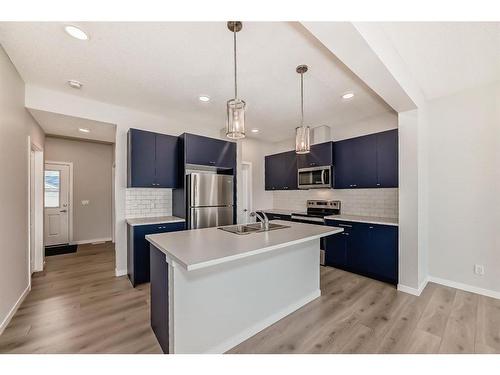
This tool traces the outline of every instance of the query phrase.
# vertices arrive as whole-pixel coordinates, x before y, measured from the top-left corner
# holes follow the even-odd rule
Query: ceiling
[[[115,135],[116,129],[115,125],[108,123],[91,120],[44,111],[33,109],[28,109],[37,122],[38,122],[47,135],[55,135],[65,137],[74,138],[111,143],[115,143]],[[79,128],[88,129],[88,133],[79,132]]]
[[[204,124],[219,130],[225,125],[225,102],[233,96],[233,63],[232,34],[227,30],[225,22],[105,23],[78,23],[90,36],[90,41],[79,41],[68,36],[63,30],[64,22],[36,22],[24,23],[2,22],[0,26],[0,41],[26,83],[161,115],[185,122],[188,130],[190,124]],[[238,78],[239,96],[247,102],[247,128],[259,128],[258,138],[274,141],[289,139],[300,120],[299,75],[294,71],[298,64],[307,64],[310,68],[304,77],[305,103],[305,121],[310,126],[329,125],[334,128],[393,110],[298,23],[286,22],[246,22],[238,36]],[[66,82],[71,79],[81,81],[84,85],[81,90],[71,89]],[[340,96],[347,91],[352,91],[356,94],[353,100],[343,101]],[[200,103],[198,95],[208,95],[212,100],[208,103]]]
[[[465,89],[500,80],[500,22],[397,22],[395,23],[381,23],[382,27],[401,57],[415,77],[426,98],[431,99],[452,94]]]

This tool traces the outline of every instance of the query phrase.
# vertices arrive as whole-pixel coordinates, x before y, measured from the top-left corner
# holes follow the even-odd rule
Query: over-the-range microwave
[[[332,166],[320,166],[318,167],[314,167],[302,168],[298,169],[298,188],[301,189],[326,188],[332,188]]]

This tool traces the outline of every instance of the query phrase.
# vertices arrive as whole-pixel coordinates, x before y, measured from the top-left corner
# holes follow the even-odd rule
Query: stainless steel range
[[[307,200],[307,213],[293,213],[291,217],[291,221],[297,222],[313,224],[320,225],[326,225],[324,217],[334,215],[339,215],[341,212],[341,202],[337,200]],[[320,264],[324,265],[325,238],[322,238],[320,243],[321,253],[321,257]]]

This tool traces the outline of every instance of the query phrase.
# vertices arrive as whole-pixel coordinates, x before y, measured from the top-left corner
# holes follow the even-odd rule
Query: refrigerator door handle
[[[193,186],[193,198],[191,204],[192,206],[196,206],[197,196],[198,189],[197,182],[197,175],[195,174],[192,175],[193,181],[192,180]]]

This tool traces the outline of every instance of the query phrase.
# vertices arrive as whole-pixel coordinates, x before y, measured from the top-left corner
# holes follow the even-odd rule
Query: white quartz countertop
[[[390,218],[376,217],[368,216],[350,215],[346,215],[342,214],[340,215],[325,216],[325,219],[336,220],[340,220],[354,222],[367,223],[374,224],[387,225],[398,226],[398,218]]]
[[[183,222],[186,220],[175,216],[161,216],[159,217],[154,217],[134,218],[130,218],[126,219],[126,221],[129,225],[133,226],[144,225],[150,225],[168,223]]]
[[[279,249],[285,247],[320,238],[325,236],[342,232],[342,228],[328,226],[305,224],[286,221],[275,220],[271,222],[289,226],[289,228],[279,229],[270,231],[240,235],[228,232],[215,228],[209,228],[159,234],[147,235],[146,239],[164,253],[189,271],[203,268]]]

